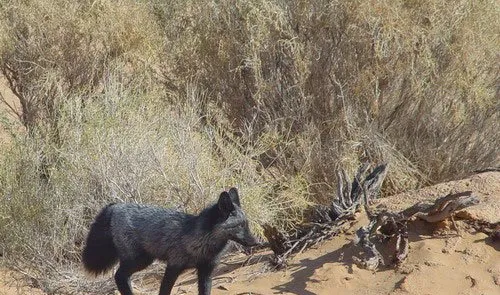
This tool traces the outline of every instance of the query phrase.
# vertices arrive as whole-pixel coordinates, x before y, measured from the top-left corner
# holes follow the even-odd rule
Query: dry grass
[[[257,221],[272,223],[288,230],[301,221],[309,202],[327,202],[334,193],[338,168],[354,172],[361,161],[390,162],[383,194],[390,194],[430,183],[461,177],[486,166],[500,166],[497,148],[500,144],[500,65],[500,4],[496,1],[459,1],[452,4],[439,0],[361,1],[240,1],[231,5],[209,0],[173,1],[88,1],[10,0],[0,3],[0,67],[20,101],[23,109],[21,121],[27,132],[17,134],[0,155],[0,239],[7,262],[17,261],[41,278],[56,274],[62,268],[77,262],[87,228],[95,212],[108,201],[131,201],[155,203],[195,213],[213,200],[222,188],[239,184],[245,205],[258,233]],[[55,279],[46,281],[43,286],[53,286]]]
[[[154,92],[145,93],[124,88],[118,81],[105,82],[103,93],[85,101],[85,108],[80,99],[72,99],[60,107],[57,127],[59,144],[55,144],[49,136],[37,129],[16,139],[2,154],[2,169],[0,184],[3,201],[0,207],[0,235],[6,262],[20,269],[29,269],[29,273],[48,290],[68,283],[67,267],[78,262],[88,226],[98,210],[105,204],[111,202],[129,202],[152,203],[189,212],[197,212],[213,202],[224,188],[235,185],[240,187],[243,205],[250,218],[253,229],[260,236],[262,229],[257,225],[261,222],[288,225],[293,224],[307,204],[306,184],[297,182],[297,177],[284,176],[272,182],[258,172],[261,165],[254,155],[263,143],[255,141],[252,148],[244,148],[240,138],[223,136],[220,127],[204,123],[200,120],[197,102],[202,100],[198,91],[187,91],[183,100],[191,102],[174,108]],[[274,194],[275,186],[284,187]],[[298,194],[289,195],[292,189]],[[288,211],[294,214],[283,214]]]
[[[473,2],[465,0],[450,6],[443,1],[352,1],[348,3],[341,1],[284,2],[252,1],[229,6],[206,1],[194,1],[189,4],[175,6],[163,20],[168,41],[164,75],[174,89],[192,79],[211,92],[218,106],[223,108],[234,128],[239,131],[250,123],[255,134],[272,133],[278,138],[274,149],[269,151],[270,162],[286,170],[307,170],[308,181],[312,183],[333,183],[339,166],[356,167],[360,159],[383,160],[379,148],[374,142],[385,143],[398,154],[398,172],[390,174],[391,192],[407,189],[425,181],[433,182],[462,176],[473,169],[499,163],[494,147],[498,142],[498,89],[499,4],[493,1]],[[298,138],[305,138],[314,154],[305,153],[298,147],[289,145]],[[328,190],[326,185],[318,185],[316,192],[321,194]],[[182,27],[170,26],[171,22],[182,23]],[[171,9],[169,3],[157,6]],[[403,168],[412,162],[412,169]]]

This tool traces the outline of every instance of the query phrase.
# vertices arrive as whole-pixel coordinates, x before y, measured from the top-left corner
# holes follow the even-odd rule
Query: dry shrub
[[[163,47],[158,27],[150,17],[148,8],[134,1],[94,1],[35,0],[31,1],[3,1],[1,8],[2,19],[0,27],[8,28],[1,34],[6,40],[0,51],[1,67],[2,72],[10,81],[12,90],[19,98],[22,105],[23,123],[28,129],[40,124],[57,124],[57,97],[64,97],[71,93],[91,93],[98,90],[109,70],[118,67],[127,67],[133,76],[132,68],[136,71],[144,71],[144,65],[158,60],[158,54]]]
[[[276,135],[275,149],[267,151],[271,162],[282,171],[307,171],[305,178],[315,184],[315,194],[322,195],[329,191],[329,184],[335,182],[337,170],[348,162],[350,171],[362,160],[378,161],[389,160],[377,151],[382,148],[371,144],[384,143],[395,153],[391,158],[399,169],[390,173],[388,192],[397,192],[429,181],[434,182],[463,176],[477,168],[499,165],[495,147],[500,142],[497,130],[499,101],[498,92],[498,35],[499,4],[495,1],[460,1],[452,5],[444,1],[270,1],[262,0],[239,2],[231,5],[200,0],[184,4],[156,3],[157,14],[169,16],[159,18],[168,40],[164,74],[171,83],[172,90],[192,80],[204,86],[225,112],[236,131],[243,129],[251,122],[255,137],[268,132]],[[291,147],[289,143],[305,137],[315,151],[310,159],[305,159],[300,147]]]
[[[462,177],[475,169],[500,165],[497,149],[500,143],[499,54],[500,2],[460,0],[452,4],[441,0],[360,1],[277,1],[259,0],[228,2],[202,0],[132,1],[11,0],[0,3],[0,67],[23,106],[23,123],[29,132],[17,135],[3,151],[0,162],[0,239],[6,261],[23,264],[49,287],[62,283],[60,270],[78,262],[84,236],[94,214],[109,201],[133,201],[171,206],[195,213],[215,199],[222,189],[237,184],[256,232],[261,233],[257,223],[271,223],[288,230],[303,221],[303,212],[311,202],[331,202],[339,168],[353,173],[361,162],[389,162],[389,173],[382,191],[388,194],[447,179]]]
[[[258,171],[259,164],[254,154],[265,144],[257,140],[253,142],[254,148],[244,148],[239,137],[227,138],[220,126],[206,124],[199,118],[199,104],[204,94],[193,87],[186,90],[182,98],[171,99],[190,102],[174,107],[166,103],[160,92],[123,87],[119,78],[105,82],[103,93],[86,99],[84,108],[81,98],[67,99],[59,105],[58,125],[60,144],[55,144],[49,136],[35,128],[28,134],[18,137],[2,155],[0,174],[0,195],[2,199],[0,207],[0,235],[7,264],[26,270],[47,290],[60,287],[75,279],[74,275],[61,273],[69,265],[78,263],[88,227],[98,211],[108,202],[135,202],[161,205],[192,213],[196,213],[215,201],[221,191],[230,186],[238,186],[254,232],[260,236],[262,230],[258,225],[264,223],[274,224],[283,228],[294,224],[308,204],[307,184],[296,177],[283,176],[271,181]],[[45,166],[45,158],[51,158],[51,166]]]

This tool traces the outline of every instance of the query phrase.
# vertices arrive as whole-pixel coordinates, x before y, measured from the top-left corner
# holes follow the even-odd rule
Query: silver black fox
[[[248,221],[241,207],[237,188],[231,188],[228,192],[224,191],[220,195],[217,203],[205,209],[198,215],[192,215],[165,208],[128,203],[107,205],[96,217],[90,229],[82,257],[84,266],[87,271],[96,275],[106,272],[119,262],[119,267],[115,275],[115,279],[118,289],[122,295],[133,295],[130,284],[130,276],[150,265],[155,259],[166,261],[167,265],[160,289],[159,295],[168,295],[180,273],[189,268],[196,268],[198,275],[198,287],[200,295],[209,295],[211,291],[211,275],[218,261],[222,251],[230,240],[234,241],[248,247],[258,245],[257,241],[249,230]]]

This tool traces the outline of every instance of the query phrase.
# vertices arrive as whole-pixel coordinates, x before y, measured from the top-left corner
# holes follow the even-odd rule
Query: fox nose
[[[247,239],[247,246],[250,247],[257,246],[261,244],[254,236],[249,236]]]
[[[261,243],[254,237],[250,235],[251,236],[247,236],[245,240],[243,245],[244,247],[243,252],[247,255],[251,255],[253,251],[253,247],[261,245]]]

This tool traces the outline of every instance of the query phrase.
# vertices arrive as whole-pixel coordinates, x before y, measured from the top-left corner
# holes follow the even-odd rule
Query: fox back
[[[253,244],[254,240],[249,231],[247,218],[241,209],[237,208],[226,217],[221,212],[217,205],[209,207],[196,216],[164,208],[134,204],[117,204],[112,207],[111,232],[114,244],[118,252],[120,259],[132,259],[136,253],[146,252],[154,258],[174,264],[181,264],[187,267],[194,267],[197,262],[203,259],[216,259],[218,254],[223,250],[229,240],[234,240],[244,245]]]

